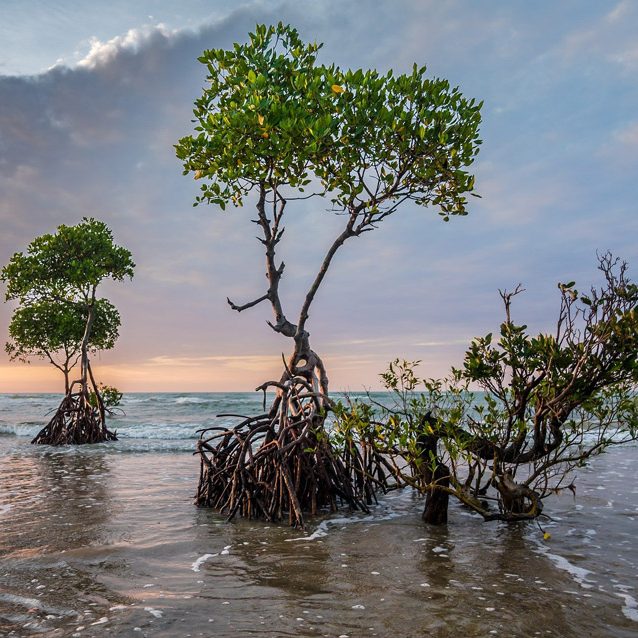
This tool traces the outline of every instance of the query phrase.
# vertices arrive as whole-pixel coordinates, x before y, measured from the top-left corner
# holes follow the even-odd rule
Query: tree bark
[[[423,417],[422,432],[417,439],[421,471],[425,485],[427,486],[425,504],[422,518],[425,523],[436,525],[442,525],[447,523],[448,515],[449,495],[447,489],[450,483],[450,472],[448,466],[443,464],[438,454],[438,445],[439,437],[434,431],[437,425],[436,421],[429,412]],[[434,433],[430,434],[426,432],[427,427]]]
[[[431,487],[427,490],[424,510],[422,514],[422,519],[425,523],[435,525],[442,525],[447,523],[448,517],[449,493],[436,487]],[[431,477],[430,482],[445,488],[449,487],[450,481],[449,467],[439,464]]]

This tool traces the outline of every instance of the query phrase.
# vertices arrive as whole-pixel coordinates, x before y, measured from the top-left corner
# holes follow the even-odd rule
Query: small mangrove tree
[[[90,353],[113,348],[119,334],[120,314],[107,299],[97,297],[97,288],[104,279],[122,280],[133,275],[134,264],[129,251],[115,244],[110,230],[103,222],[86,217],[76,226],[58,226],[56,233],[42,235],[31,242],[25,253],[16,253],[2,270],[0,277],[6,285],[6,300],[18,302],[9,327],[10,340],[5,347],[12,359],[26,361],[34,357],[45,358],[64,374],[65,396],[52,419],[31,442],[56,445],[90,443],[116,439],[116,435],[107,429],[105,419],[109,401],[105,406],[100,385],[96,383],[90,363]],[[78,363],[80,367],[79,379],[70,382],[70,373]]]

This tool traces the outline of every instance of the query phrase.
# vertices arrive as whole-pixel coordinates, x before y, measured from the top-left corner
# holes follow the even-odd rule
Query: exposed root
[[[52,419],[36,436],[30,443],[35,444],[62,445],[73,444],[86,444],[117,440],[116,432],[109,431],[105,424],[103,410],[90,404],[87,393],[81,391],[76,393],[70,392],[65,396]]]
[[[278,395],[269,413],[247,418],[233,428],[213,427],[201,431],[197,449],[201,459],[200,478],[196,501],[198,505],[211,507],[226,515],[229,520],[238,515],[247,518],[259,518],[274,522],[287,520],[292,527],[304,528],[304,513],[313,515],[326,510],[333,512],[342,504],[354,510],[368,511],[369,493],[361,482],[353,481],[351,473],[331,445],[324,428],[325,414],[321,406],[322,396],[303,378],[295,377],[290,381],[269,383],[278,389]]]

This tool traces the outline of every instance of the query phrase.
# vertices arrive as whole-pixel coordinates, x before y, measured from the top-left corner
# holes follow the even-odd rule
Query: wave
[[[173,403],[180,404],[206,404],[211,403],[211,400],[198,397],[182,396],[175,399]]]
[[[183,453],[194,454],[196,450],[193,439],[128,439],[120,438],[119,441],[99,444],[103,450],[113,451],[114,453],[123,454],[167,453]]]
[[[4,422],[0,423],[0,436],[16,436],[33,437],[46,425],[46,421],[38,422],[26,421],[28,422],[8,423]]]
[[[118,433],[118,437],[122,439],[156,439],[165,440],[188,439],[196,439],[199,437],[197,430],[203,427],[201,423],[160,424],[119,425],[111,421],[110,426],[111,430],[115,427]]]

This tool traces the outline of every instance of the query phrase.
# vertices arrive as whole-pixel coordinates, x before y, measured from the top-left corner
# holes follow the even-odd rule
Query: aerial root
[[[74,393],[70,391],[64,398],[50,421],[34,438],[30,443],[35,444],[64,445],[71,444],[86,444],[117,440],[116,433],[107,429],[102,411],[91,404],[87,393],[82,391]]]
[[[290,382],[272,384],[279,392],[270,412],[246,418],[236,426],[229,428],[218,426],[201,430],[197,450],[201,460],[199,484],[196,499],[197,505],[211,507],[231,519],[237,515],[246,518],[256,518],[274,522],[287,520],[290,526],[304,528],[304,513],[315,515],[321,511],[336,511],[342,504],[353,510],[368,512],[368,506],[374,497],[374,482],[366,476],[364,460],[360,452],[344,454],[334,449],[325,430],[325,413],[321,406],[321,398],[303,378],[295,377]]]

